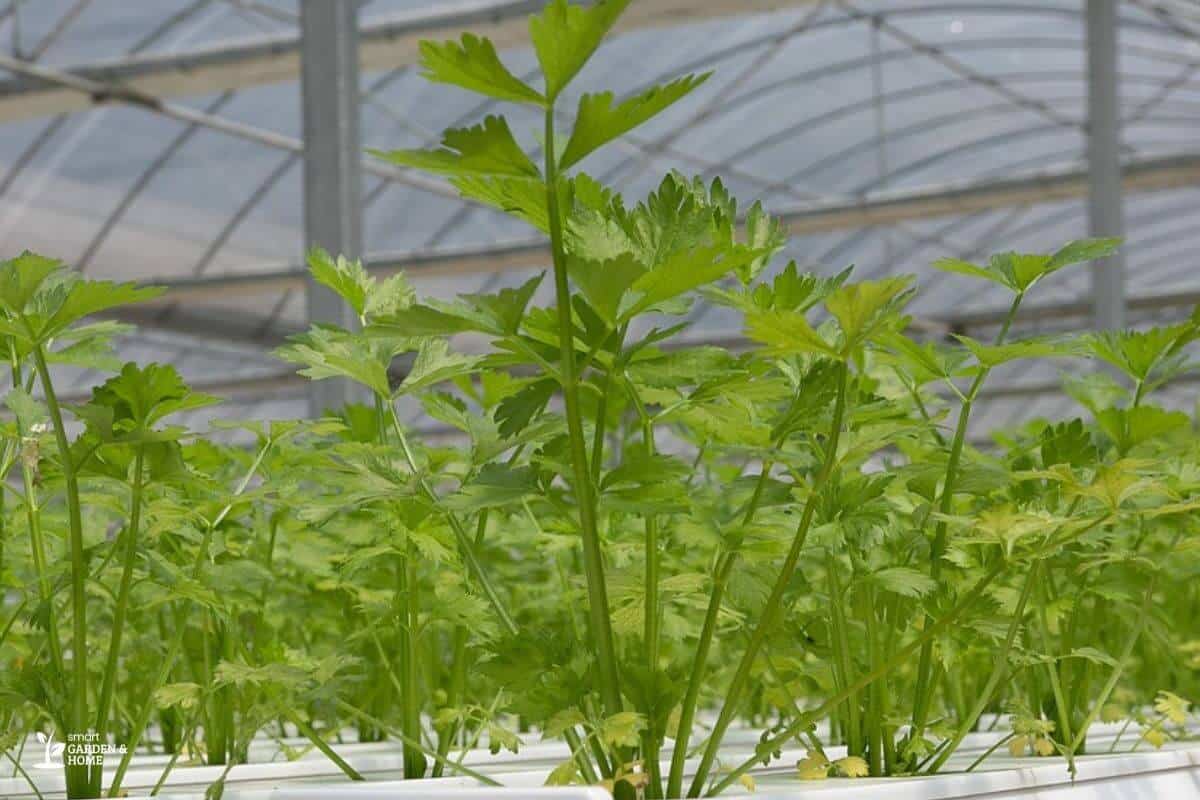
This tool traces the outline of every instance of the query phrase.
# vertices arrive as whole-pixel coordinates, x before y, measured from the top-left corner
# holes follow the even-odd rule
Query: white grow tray
[[[861,800],[885,797],[889,800],[967,800],[975,798],[1014,800],[1187,800],[1200,797],[1200,745],[1183,743],[1155,752],[1088,756],[1077,759],[1077,773],[1073,781],[1062,759],[999,759],[989,770],[914,778],[834,779],[823,781],[799,781],[792,766],[754,771],[757,789],[752,796],[745,789],[729,790],[727,796],[751,796],[759,800]],[[608,800],[608,793],[571,795],[535,785],[546,773],[514,773],[499,777],[507,786],[502,789],[422,785],[427,781],[395,782],[377,785],[351,784],[278,788],[272,791],[227,794],[228,800],[383,800],[425,797],[434,800],[468,800],[489,798],[587,800]]]
[[[1012,758],[1001,747],[974,774],[959,773],[1002,736],[998,733],[969,734],[942,776],[910,778],[798,781],[793,765],[805,755],[803,749],[788,749],[770,766],[752,771],[758,790],[754,797],[778,800],[845,800],[884,795],[890,800],[950,800],[973,797],[1026,798],[1037,800],[1200,799],[1200,743],[1175,743],[1160,751],[1079,757],[1077,779],[1072,783],[1062,758]],[[402,766],[398,743],[390,743],[391,752],[381,752],[379,744],[334,746],[368,781],[352,784],[324,757],[233,767],[226,778],[225,800],[314,800],[318,798],[364,800],[421,796],[444,800],[496,797],[510,799],[591,800],[606,794],[556,793],[543,787],[548,772],[568,755],[562,743],[539,743],[522,748],[521,754],[474,751],[463,761],[505,785],[504,791],[482,786],[473,779],[460,776],[401,782]],[[163,800],[203,800],[204,790],[222,775],[224,767],[179,767],[172,773],[159,797]],[[131,797],[146,796],[161,774],[162,764],[140,766],[137,758],[123,785]],[[721,753],[725,764],[739,763],[752,753],[758,733],[743,732]],[[65,797],[61,771],[29,770],[47,800]],[[33,800],[35,794],[20,777],[0,779],[0,799]],[[1116,726],[1095,726],[1088,743],[1100,749],[1112,739]],[[741,787],[727,791],[728,796],[745,795]],[[838,758],[839,748],[828,748],[830,758]]]

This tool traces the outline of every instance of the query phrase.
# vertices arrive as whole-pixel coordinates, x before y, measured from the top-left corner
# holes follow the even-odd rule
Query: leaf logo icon
[[[54,759],[61,756],[65,749],[65,744],[61,743],[55,743],[53,731],[49,736],[39,731],[36,735],[37,740],[44,745],[44,754],[43,759],[40,763],[34,764],[35,768],[44,769],[56,769],[62,767],[61,762],[56,763]]]

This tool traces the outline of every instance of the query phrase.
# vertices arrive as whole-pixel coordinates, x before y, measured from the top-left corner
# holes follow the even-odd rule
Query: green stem
[[[1121,740],[1134,720],[1131,718],[1125,720],[1124,724],[1111,744],[1107,752],[1110,753],[1114,753]]]
[[[951,511],[960,462],[973,403],[989,373],[991,368],[981,365],[961,405],[947,465],[938,509],[943,516],[937,523],[930,549],[930,574],[936,584],[940,581],[942,563],[945,552],[948,523],[945,517]],[[923,735],[926,726],[934,692],[932,677],[932,656],[933,642],[931,641],[922,649],[919,659],[916,684],[911,738],[915,739]],[[1018,293],[1014,298],[994,342],[997,346],[1005,340],[1023,299],[1023,294]]]
[[[762,761],[762,753],[779,749],[799,733],[812,725],[814,721],[827,714],[851,696],[905,663],[925,642],[933,639],[949,627],[980,598],[985,590],[1000,573],[1004,565],[1000,563],[988,571],[946,615],[924,629],[918,637],[895,653],[888,661],[862,676],[851,685],[829,697],[820,705],[792,722],[772,738],[759,744],[754,755],[734,768],[710,789],[706,796],[715,796],[734,783],[749,770]]]
[[[419,741],[421,736],[420,719],[421,706],[418,688],[414,620],[415,604],[415,573],[411,547],[401,559],[397,569],[396,599],[397,635],[402,708],[401,727],[407,739]],[[404,749],[404,778],[409,779],[423,778],[426,765],[422,752],[406,745]]]
[[[516,624],[504,605],[496,589],[478,559],[468,533],[455,515],[442,507],[439,499],[423,474],[419,471],[415,457],[396,413],[394,405],[387,403],[393,429],[396,433],[404,456],[409,468],[418,478],[418,486],[427,499],[436,506],[447,521],[453,531],[460,554],[466,563],[468,570],[476,580],[507,632],[514,635],[519,631]]]
[[[419,739],[412,739],[402,732],[396,730],[381,720],[366,713],[344,701],[338,700],[336,705],[344,711],[378,728],[407,746],[420,751],[431,758],[444,764],[450,771],[463,774],[489,786],[498,787],[503,784],[462,764],[440,756],[433,750],[423,745]]]
[[[622,709],[617,664],[597,518],[596,500],[588,462],[578,389],[571,303],[559,197],[553,107],[552,103],[545,111],[544,130],[545,174],[549,228],[554,271],[561,365],[561,378],[575,491],[579,512],[584,565],[588,596],[590,629],[596,656],[601,700],[607,715],[618,714]]]
[[[986,682],[968,716],[961,721],[954,735],[926,770],[930,774],[936,773],[957,748],[961,741],[974,727],[979,717],[987,707],[998,685],[1008,671],[1008,657],[1015,643],[1024,615],[1026,606],[1035,586],[1041,562],[1036,560],[1027,574],[1002,647],[995,653],[992,670]]]
[[[469,632],[464,625],[456,625],[453,634],[451,672],[449,680],[447,705],[452,708],[457,708],[463,701],[466,691],[466,663]],[[452,741],[459,731],[459,723],[453,723],[439,733],[437,752],[444,757],[448,755]],[[490,513],[485,509],[478,516],[474,545],[477,549],[483,542]],[[431,776],[435,778],[442,776],[445,768],[443,762],[437,761],[434,765]]]
[[[47,624],[48,644],[53,668],[64,684],[66,683],[65,663],[63,655],[56,606],[48,572],[44,538],[41,525],[41,509],[38,501],[37,486],[34,472],[35,466],[21,457],[22,443],[31,435],[18,418],[17,423],[20,440],[16,447],[16,455],[21,462],[24,493],[23,499],[30,536],[31,553],[39,592],[39,600],[45,609]],[[30,375],[27,381],[23,378],[21,366],[16,354],[15,345],[10,343],[12,386],[24,386],[27,393],[31,390],[34,375]],[[11,464],[9,462],[0,479],[6,481]]]
[[[154,709],[154,695],[165,683],[182,650],[186,625],[181,615],[177,615],[176,629],[170,645],[153,679],[147,688],[146,698],[137,714],[132,720],[127,748],[120,761],[106,796],[113,798],[120,796],[122,782]],[[190,577],[193,581],[199,577],[212,541],[214,530],[221,525],[236,503],[237,498],[244,493],[274,443],[274,439],[268,439],[258,453],[236,488],[230,500],[212,521],[207,524],[193,564]]]
[[[47,620],[47,640],[53,668],[66,684],[65,663],[59,630],[57,609],[48,571],[44,536],[41,523],[41,511],[33,465],[22,460],[22,476],[24,491],[24,503],[30,536],[31,555],[39,591],[39,601],[46,610]],[[23,439],[30,434],[19,427],[19,434]],[[19,382],[19,374],[14,372],[15,382]]]
[[[1070,751],[1075,752],[1082,743],[1088,731],[1110,696],[1126,667],[1138,640],[1146,624],[1153,594],[1157,581],[1156,575],[1147,588],[1136,623],[1124,645],[1120,656],[1091,710],[1082,722],[1070,744]]]
[[[28,600],[22,600],[16,607],[6,623],[0,630],[0,645],[4,645],[3,644],[15,623],[26,607]]]
[[[972,772],[997,750],[1016,736],[1015,731],[1010,733],[999,739],[970,764],[964,772]]]
[[[867,742],[870,774],[874,776],[882,776],[884,769],[883,691],[885,687],[882,680],[871,684],[868,688]],[[876,620],[874,587],[868,585],[863,606],[866,630],[870,668],[874,668],[881,660]]]
[[[648,679],[652,682],[651,695],[656,697],[659,663],[659,622],[660,606],[659,583],[660,560],[658,520],[654,514],[647,514],[645,520],[644,636]],[[646,797],[651,800],[662,797],[662,786],[659,768],[662,733],[657,728],[655,717],[651,715],[644,737],[643,759],[651,781],[646,789]],[[653,456],[656,451],[653,421],[647,413],[631,381],[629,388],[642,423],[642,435],[648,456]]]
[[[1062,743],[1068,744],[1072,741],[1071,710],[1062,686],[1058,665],[1054,660],[1045,665],[1057,709],[1059,731]],[[1050,654],[1051,644],[1045,602],[1034,611],[1034,618],[1037,626],[1043,653]],[[1076,773],[1074,751],[1068,747],[1066,754],[1069,772],[1073,777]]]
[[[844,361],[840,366],[836,401],[825,456],[808,495],[788,553],[730,685],[689,791],[689,797],[699,796],[714,762],[724,734],[732,720],[752,672],[759,651],[776,622],[784,596],[796,568],[815,514],[819,493],[832,473],[837,460],[837,454],[847,403],[849,368]]]
[[[14,774],[19,774],[26,782],[30,787],[36,797],[40,800],[46,800],[38,787],[21,764],[19,758],[15,758],[6,751],[0,751],[14,765]]]
[[[97,705],[96,728],[101,743],[106,741],[110,710],[117,677],[120,649],[132,585],[133,570],[136,560],[142,501],[144,470],[144,447],[138,444],[134,460],[129,519],[126,535],[124,559],[113,620],[113,625],[107,658],[104,669],[102,686]]]
[[[89,721],[88,704],[89,675],[87,664],[87,609],[86,592],[87,570],[84,549],[81,512],[77,477],[70,450],[70,443],[59,403],[50,376],[42,344],[33,347],[32,354],[54,430],[66,489],[69,533],[69,548],[71,568],[72,641],[73,683],[70,704],[70,729],[68,733],[87,734]],[[100,769],[96,767],[65,766],[69,797],[96,797],[99,792]]]
[[[843,600],[841,587],[837,577],[838,565],[831,552],[826,553],[826,572],[829,585],[831,635],[831,643],[834,659],[834,672],[839,688],[850,685],[852,671],[847,630],[847,621],[843,607]],[[861,727],[858,698],[852,693],[846,700],[846,731],[845,740],[848,755],[858,756],[862,754]]]
[[[567,729],[563,734],[566,741],[585,781],[590,784],[598,783],[599,779],[590,759],[587,754],[585,746],[575,729]]]
[[[299,716],[293,709],[286,709],[284,713],[287,717],[297,728],[301,735],[308,739],[313,745],[341,770],[348,777],[353,781],[365,781],[364,777],[333,750],[331,746],[323,739],[305,722]]]
[[[668,780],[666,796],[674,799],[681,795],[684,769],[692,727],[697,709],[699,696],[706,676],[706,668],[720,613],[724,592],[738,558],[739,546],[735,544],[719,556],[714,575],[714,582],[693,659],[688,684],[683,701]],[[756,486],[743,517],[743,528],[752,521],[760,503],[772,465],[771,461],[765,461],[762,466]],[[776,446],[783,440],[781,436]]]

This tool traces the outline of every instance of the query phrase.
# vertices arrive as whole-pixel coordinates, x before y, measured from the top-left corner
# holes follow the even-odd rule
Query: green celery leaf
[[[615,326],[618,319],[622,300],[627,292],[647,270],[628,252],[612,259],[601,262],[570,257],[568,261],[568,269],[573,281],[595,311],[611,326]]]
[[[1046,427],[1040,435],[1040,453],[1043,466],[1049,468],[1058,464],[1068,464],[1072,466],[1081,467],[1095,462],[1098,454],[1089,432],[1084,428],[1083,421],[1077,418],[1070,421]]]
[[[25,251],[16,257],[0,263],[0,301],[5,309],[13,313],[23,312],[46,278],[63,267],[62,261],[45,257],[29,251]]]
[[[618,317],[623,322],[650,308],[717,279],[751,262],[762,255],[762,251],[742,245],[725,246],[719,245],[708,245],[676,251],[658,266],[644,273],[630,285],[630,293],[621,304]]]
[[[454,307],[450,307],[445,310],[427,305],[414,304],[406,308],[389,314],[381,315],[372,321],[364,331],[371,337],[407,337],[411,338],[446,335],[476,330],[476,322],[458,313]]]
[[[1114,366],[1135,381],[1145,381],[1179,351],[1186,344],[1196,339],[1200,332],[1193,323],[1182,323],[1176,325],[1156,327],[1145,330],[1103,331],[1083,337],[1082,344],[1087,353]],[[1182,368],[1183,362],[1173,365],[1174,369]]]
[[[911,598],[918,598],[930,593],[937,588],[937,583],[926,574],[910,567],[895,566],[881,569],[870,574],[870,580],[885,591]]]
[[[362,266],[361,262],[349,260],[339,255],[336,260],[322,248],[313,248],[308,254],[308,262],[312,278],[317,282],[329,288],[345,301],[359,317],[363,316],[373,281]]]
[[[93,281],[79,279],[55,288],[52,297],[47,298],[48,314],[40,319],[30,318],[37,338],[42,341],[56,337],[74,323],[90,315],[113,308],[146,301],[161,295],[165,290],[160,287],[140,287],[133,283],[115,283],[107,281]]]
[[[1092,238],[1069,242],[1052,255],[1047,271],[1052,272],[1069,265],[1086,262],[1107,257],[1116,252],[1123,240],[1119,238]]]
[[[603,0],[584,6],[571,4],[564,0],[551,0],[541,14],[530,18],[530,33],[534,48],[545,77],[545,96],[552,103],[589,59],[631,0]]]
[[[508,336],[516,334],[529,302],[543,279],[544,272],[513,289],[504,289],[494,294],[462,295],[453,303],[431,301],[426,305],[415,304],[391,314],[380,315],[367,328],[368,335],[375,337],[419,337],[445,335],[474,331],[500,336]]]
[[[535,473],[529,467],[513,468],[497,464],[488,464],[482,468],[476,478],[464,486],[455,494],[445,498],[444,503],[450,509],[460,511],[470,511],[518,503],[525,498],[538,493],[539,489]]]
[[[877,338],[887,351],[879,353],[880,360],[895,365],[904,371],[919,386],[938,380],[945,380],[958,375],[967,355],[961,350],[948,347],[938,342],[930,342],[918,343],[899,332],[887,332]]]
[[[881,332],[897,326],[900,321],[899,312],[912,296],[912,276],[905,275],[878,280],[870,280],[841,286],[832,292],[824,303],[830,313],[838,322],[846,339],[844,347],[849,351]]]
[[[10,390],[5,398],[5,403],[13,413],[20,425],[20,429],[27,432],[31,430],[33,426],[45,423],[49,418],[47,409],[40,401],[36,400],[20,386]]]
[[[653,87],[622,101],[614,106],[614,95],[610,92],[581,95],[574,130],[560,159],[560,168],[568,169],[602,146],[644,123],[675,103],[706,81],[711,73],[688,75],[663,85]]]
[[[501,100],[544,106],[546,101],[541,94],[521,81],[503,65],[492,42],[486,38],[464,33],[458,42],[451,40],[442,42],[424,41],[420,43],[421,62],[424,77],[431,81],[454,85]]]
[[[544,278],[545,273],[540,273],[518,287],[504,289],[494,294],[479,294],[463,295],[459,298],[470,307],[476,319],[481,321],[483,331],[497,335],[513,335],[517,333],[529,302],[537,290]]]
[[[463,197],[492,207],[520,219],[545,234],[549,234],[549,220],[545,187],[540,179],[487,175],[460,175],[451,178],[450,182]]]
[[[1087,239],[1070,242],[1051,255],[1008,252],[994,255],[985,267],[954,258],[937,260],[932,266],[937,269],[983,279],[1005,287],[1017,294],[1023,294],[1043,278],[1067,266],[1105,257],[1114,253],[1121,240],[1117,239]]]
[[[442,339],[430,338],[423,341],[411,369],[397,390],[397,394],[409,394],[424,388],[474,372],[477,368],[480,358],[451,352],[448,343]]]
[[[1097,425],[1112,439],[1122,453],[1138,445],[1172,431],[1187,428],[1190,424],[1190,419],[1187,414],[1177,411],[1170,411],[1154,406],[1143,405],[1129,408],[1106,408],[1096,414]]]
[[[768,283],[760,283],[750,287],[730,290],[715,286],[705,288],[703,292],[708,299],[718,304],[739,309],[745,312],[761,310],[772,310],[805,312],[824,300],[835,290],[842,286],[853,270],[849,267],[833,277],[818,276],[812,273],[800,273],[796,261],[791,261]]]
[[[192,392],[173,366],[153,363],[143,366],[130,362],[123,366],[120,373],[94,389],[89,405],[112,409],[114,426],[119,426],[123,420],[131,421],[133,431],[145,431],[156,422],[171,414],[215,404],[219,400],[207,394]]]
[[[395,164],[453,176],[470,175],[496,175],[526,178],[538,178],[540,174],[537,167],[515,140],[506,120],[501,116],[488,115],[481,124],[469,128],[451,129],[444,132],[441,148],[433,150],[405,149],[389,151],[371,151],[373,155]]]
[[[775,254],[784,248],[787,242],[787,233],[781,220],[771,216],[764,211],[761,202],[755,202],[748,212],[745,223],[747,244],[751,247],[764,251],[762,256],[737,270],[738,277],[743,285],[747,285],[762,272]]]
[[[289,338],[288,343],[276,350],[275,355],[285,361],[302,365],[301,374],[317,380],[338,377],[346,377],[366,386],[381,397],[390,395],[388,372],[392,359],[397,353],[395,342],[373,339],[328,326],[315,326],[308,331]]]
[[[996,345],[986,345],[962,334],[953,336],[967,348],[981,365],[991,368],[1010,361],[1031,358],[1062,357],[1070,357],[1078,355],[1079,350],[1075,340],[1061,337],[1039,337]]]
[[[542,411],[557,390],[557,382],[549,377],[531,383],[501,401],[494,412],[494,418],[498,424],[500,435],[506,439],[512,438],[526,428],[535,416]]]
[[[778,311],[757,311],[746,314],[746,336],[752,340],[767,345],[770,353],[777,355],[786,355],[804,353],[814,353],[841,359],[842,354],[808,323],[802,314],[798,313]]]

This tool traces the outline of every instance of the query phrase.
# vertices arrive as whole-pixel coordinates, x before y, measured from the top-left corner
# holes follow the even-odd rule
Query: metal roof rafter
[[[101,83],[117,83],[126,89],[164,98],[198,95],[295,80],[299,73],[300,36],[292,32],[176,54],[159,54],[79,66],[71,71]],[[387,70],[416,62],[418,40],[457,37],[462,30],[473,30],[491,37],[499,49],[527,42],[526,16],[541,9],[545,0],[462,0],[433,10],[425,9],[399,14],[362,26],[362,71]],[[618,30],[666,27],[693,21],[775,11],[810,4],[816,0],[656,0],[650,3],[633,4],[618,23]],[[0,84],[0,121],[87,110],[93,104],[88,99],[28,76]],[[197,6],[207,6],[213,0],[198,0]]]

